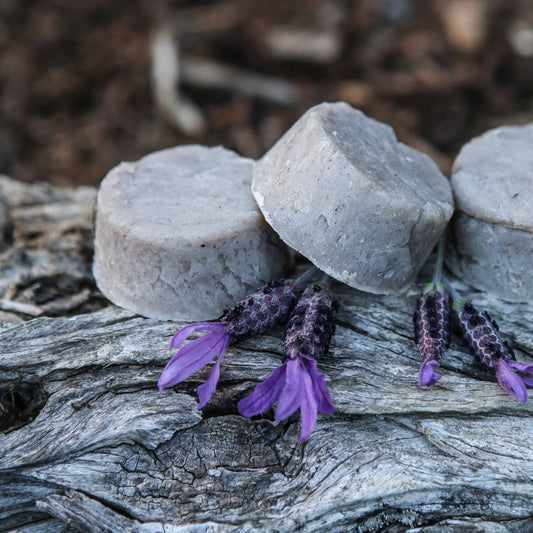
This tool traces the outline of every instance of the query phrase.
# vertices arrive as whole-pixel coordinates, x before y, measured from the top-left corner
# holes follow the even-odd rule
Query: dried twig
[[[12,300],[6,299],[2,299],[0,302],[0,308],[6,311],[11,311],[25,314],[33,316],[39,316],[43,314],[43,309],[37,305],[19,302]]]
[[[184,82],[194,86],[205,88],[227,89],[280,104],[289,105],[294,104],[299,98],[298,90],[295,85],[282,79],[243,70],[212,61],[196,59],[182,60],[181,72]]]
[[[200,109],[184,95],[179,92],[180,70],[180,63],[178,45],[174,40],[171,32],[165,29],[160,29],[155,34],[152,40],[152,76],[154,97],[160,111],[167,120],[188,135],[197,135],[203,132],[206,126],[205,119]]]

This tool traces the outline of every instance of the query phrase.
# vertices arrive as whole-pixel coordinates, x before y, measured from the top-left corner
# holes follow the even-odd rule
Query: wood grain
[[[341,302],[337,331],[330,352],[318,365],[326,375],[337,410],[333,416],[321,416],[309,442],[298,444],[299,418],[273,423],[270,416],[251,421],[238,415],[237,402],[281,363],[283,328],[229,349],[216,395],[202,413],[197,410],[196,388],[208,375],[210,368],[201,371],[182,384],[159,395],[155,382],[171,354],[167,349],[169,338],[183,324],[145,319],[108,304],[96,290],[91,274],[93,188],[62,191],[41,185],[25,185],[1,177],[0,192],[8,201],[13,225],[12,246],[0,255],[0,294],[3,300],[38,307],[38,316],[16,311],[16,304],[0,314],[0,532],[230,532],[234,531],[377,532],[533,532],[533,402],[523,406],[503,392],[492,377],[481,371],[456,335],[441,367],[443,378],[432,390],[417,388],[418,354],[412,339],[411,314],[426,274],[407,292],[387,297],[364,294],[338,283],[333,287]],[[533,306],[496,301],[476,292],[474,300],[497,318],[503,335],[513,333],[517,359],[531,362],[533,353]],[[455,287],[466,295],[471,289],[455,281]]]

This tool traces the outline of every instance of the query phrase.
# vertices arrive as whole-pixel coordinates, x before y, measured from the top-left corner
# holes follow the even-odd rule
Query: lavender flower
[[[454,308],[458,313],[462,335],[464,340],[483,367],[497,376],[498,381],[508,394],[515,397],[522,403],[527,403],[527,392],[526,387],[533,387],[533,378],[522,377],[513,372],[513,370],[526,373],[533,374],[533,364],[521,363],[517,362],[513,351],[508,345],[507,341],[503,341],[498,332],[498,326],[488,313],[480,310],[469,301],[460,298],[454,304]]]
[[[219,356],[208,380],[197,389],[200,400],[198,409],[202,409],[214,394],[220,374],[221,362],[228,346],[262,333],[287,317],[294,305],[301,290],[300,280],[294,281],[276,280],[270,282],[231,309],[226,310],[218,322],[192,324],[179,331],[171,340],[170,348],[181,348],[169,362],[157,382],[161,393],[165,388],[178,384]],[[182,347],[183,342],[194,332],[208,331],[206,335],[194,340]]]
[[[302,423],[301,442],[309,438],[317,419],[317,413],[333,414],[334,407],[323,375],[318,372],[316,360],[327,352],[335,327],[335,315],[339,305],[329,291],[321,285],[315,284],[305,290],[292,313],[287,326],[284,363],[272,373],[268,379],[257,386],[252,394],[239,402],[238,407],[241,415],[249,417],[266,412],[278,400],[278,405],[275,415],[275,420],[284,420],[300,409]]]
[[[450,346],[450,302],[448,294],[441,283],[436,285],[432,284],[427,286],[421,298],[419,298],[414,316],[415,343],[419,345],[420,354],[422,359],[422,364],[419,371],[419,386],[433,386],[442,377],[434,371],[438,367],[444,352]]]

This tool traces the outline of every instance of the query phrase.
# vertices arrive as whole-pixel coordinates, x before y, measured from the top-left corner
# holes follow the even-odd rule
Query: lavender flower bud
[[[500,384],[510,395],[515,396],[522,404],[527,401],[527,387],[533,387],[533,378],[520,377],[511,370],[515,370],[533,374],[533,365],[517,362],[513,350],[509,347],[507,342],[501,339],[496,322],[492,319],[488,313],[479,309],[469,301],[459,300],[454,303],[454,308],[458,313],[461,331],[464,340],[483,368],[496,375]]]
[[[219,322],[225,325],[231,344],[244,340],[262,333],[287,317],[296,302],[297,296],[296,281],[279,279],[270,282],[240,302],[233,308],[224,312]]]
[[[284,420],[300,409],[302,423],[301,442],[309,438],[316,422],[318,412],[331,415],[335,410],[323,375],[318,372],[316,359],[326,353],[335,328],[335,315],[338,308],[338,303],[325,287],[317,284],[307,288],[302,295],[292,313],[288,323],[285,344],[285,361],[266,381],[258,385],[252,394],[239,402],[238,408],[242,415],[250,417],[268,411],[277,400],[278,404],[275,416],[276,420]]]
[[[180,349],[166,366],[158,381],[160,391],[183,381],[217,357],[218,357],[208,380],[197,388],[200,401],[198,408],[203,408],[215,392],[220,374],[220,368],[223,357],[229,345],[260,334],[288,316],[301,290],[299,281],[274,280],[270,282],[231,309],[225,311],[218,322],[193,324],[185,327],[176,334],[171,341],[171,347]],[[207,331],[207,334],[182,346],[190,334],[199,331]]]
[[[445,350],[450,346],[450,299],[443,285],[439,284],[435,288],[431,284],[429,289],[417,300],[417,307],[413,317],[415,337],[415,343],[418,344],[422,363],[419,373],[419,386],[432,386],[442,377],[433,371],[439,365]]]
[[[496,366],[498,359],[511,360],[515,360],[515,356],[513,351],[508,345],[507,341],[503,341],[499,334],[499,329],[497,324],[490,316],[487,312],[479,309],[467,300],[463,305],[459,313],[459,323],[463,339],[484,369],[496,374]]]
[[[285,350],[286,357],[292,359],[299,356],[306,355],[316,360],[327,352],[329,344],[335,329],[335,316],[338,309],[338,303],[327,289],[316,283],[305,290],[292,312],[286,329]]]

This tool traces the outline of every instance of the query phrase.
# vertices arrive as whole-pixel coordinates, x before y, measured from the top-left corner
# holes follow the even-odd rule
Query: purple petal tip
[[[198,387],[197,391],[200,401],[197,409],[200,410],[209,402],[215,391],[220,375],[220,371],[221,363],[227,348],[229,340],[227,337],[222,337],[218,343],[217,342],[216,350],[219,354],[218,358],[207,381]]]
[[[164,389],[178,384],[183,381],[206,365],[218,355],[223,356],[228,343],[228,336],[224,329],[218,329],[192,341],[180,348],[176,354],[171,359],[163,371],[158,381],[158,385],[160,392]]]
[[[278,400],[278,405],[275,414],[275,420],[285,420],[300,408],[302,430],[299,442],[304,442],[310,437],[316,422],[318,412],[329,414],[333,413],[334,409],[323,375],[316,370],[316,361],[306,357],[300,357],[290,360],[277,368],[266,381],[258,385],[252,394],[239,402],[238,408],[241,415],[249,417],[265,412]]]
[[[419,386],[432,386],[436,384],[440,380],[442,376],[434,372],[435,368],[439,366],[438,362],[434,360],[430,360],[422,364],[420,368],[419,375]]]
[[[269,378],[257,386],[252,394],[240,401],[238,405],[238,409],[241,415],[248,417],[254,416],[268,411],[278,399],[284,384],[285,378],[286,365],[284,364],[273,372]]]
[[[517,368],[520,363],[516,364],[514,361],[505,361],[500,358],[496,370],[496,374],[498,381],[508,394],[515,397],[524,405],[527,401],[527,393],[526,386],[521,377],[514,373],[510,368]]]

